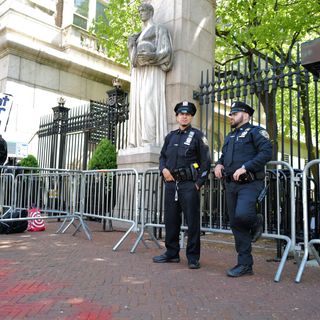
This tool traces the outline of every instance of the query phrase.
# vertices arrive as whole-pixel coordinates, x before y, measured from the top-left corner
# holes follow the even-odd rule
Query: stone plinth
[[[160,147],[152,146],[147,146],[145,147],[140,147],[134,148],[122,149],[118,151],[117,163],[119,169],[124,168],[133,168],[139,170],[144,170],[150,168],[159,167],[159,157],[161,149]]]

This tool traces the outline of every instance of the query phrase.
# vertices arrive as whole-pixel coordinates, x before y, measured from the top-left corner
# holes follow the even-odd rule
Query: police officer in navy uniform
[[[257,215],[256,210],[257,199],[264,186],[264,168],[267,162],[271,160],[272,156],[272,146],[267,131],[261,127],[250,124],[250,117],[254,114],[254,109],[248,105],[240,101],[232,104],[230,114],[230,121],[232,130],[226,137],[222,150],[222,154],[215,167],[214,171],[216,178],[225,178],[226,203],[230,221],[230,225],[235,239],[235,247],[238,254],[237,265],[227,271],[227,275],[231,277],[236,277],[253,274],[253,258],[251,253],[252,249],[251,242],[257,240],[262,232],[262,215]]]
[[[188,228],[188,238],[186,250],[186,254],[188,261],[188,267],[191,269],[199,269],[200,265],[199,261],[200,257],[200,188],[206,181],[211,165],[211,161],[208,143],[204,135],[200,130],[196,129],[191,126],[192,119],[196,112],[196,108],[194,104],[188,101],[184,101],[177,104],[174,109],[176,115],[176,119],[179,125],[179,129],[170,132],[166,137],[161,151],[159,165],[160,170],[165,182],[165,211],[164,215],[165,225],[165,240],[166,252],[160,256],[156,256],[152,259],[155,263],[180,262],[179,250],[180,252],[179,239],[180,229],[182,221],[182,212],[184,214]]]
[[[5,140],[3,138],[1,134],[0,135],[0,165],[3,165],[5,162],[7,158],[7,144]]]

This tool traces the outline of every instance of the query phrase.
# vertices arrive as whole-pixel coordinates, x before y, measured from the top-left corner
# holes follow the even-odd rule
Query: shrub
[[[39,167],[38,161],[37,161],[36,157],[32,155],[28,155],[28,156],[19,161],[18,165],[22,167]]]
[[[106,139],[102,139],[93,153],[91,160],[89,161],[88,168],[89,170],[106,169],[113,169],[117,167],[117,155],[115,146],[112,144],[110,140]]]

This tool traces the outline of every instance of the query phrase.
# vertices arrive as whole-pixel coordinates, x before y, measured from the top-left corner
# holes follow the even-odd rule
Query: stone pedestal
[[[128,168],[133,168],[139,170],[145,170],[149,168],[158,168],[159,164],[159,157],[161,149],[160,147],[152,146],[145,146],[147,147],[142,147],[122,149],[118,151],[117,163],[119,169]]]

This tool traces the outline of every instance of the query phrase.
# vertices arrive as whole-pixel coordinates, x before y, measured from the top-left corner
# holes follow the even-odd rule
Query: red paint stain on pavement
[[[42,313],[45,313],[48,309],[49,308],[54,305],[55,301],[53,299],[52,301],[44,300],[39,299],[39,300],[35,302],[23,303],[13,303],[9,301],[3,301],[1,302],[0,313],[0,318],[5,317],[13,317],[17,316],[20,319],[27,316],[29,317],[38,315]]]
[[[21,279],[15,275],[19,271],[12,268],[14,261],[6,260],[0,260],[0,279],[2,280],[0,286],[0,320],[5,317],[15,319],[23,319],[41,315],[45,316],[52,308],[56,309],[63,302],[67,302],[73,306],[71,311],[68,307],[67,313],[64,318],[60,315],[59,319],[70,320],[112,320],[112,308],[107,308],[101,305],[92,303],[83,298],[65,297],[57,296],[53,293],[49,298],[37,297],[38,294],[54,291],[54,290],[72,286],[72,282],[50,282],[46,279],[41,279],[37,278],[26,280]],[[60,308],[64,309],[62,304]]]
[[[14,261],[13,260],[5,259],[0,259],[0,267],[14,264]]]
[[[107,310],[99,312],[91,311],[83,311],[77,314],[75,314],[68,318],[66,319],[83,320],[112,320],[112,315],[111,310]]]
[[[112,309],[110,308],[105,308],[100,305],[88,302],[89,301],[83,301],[83,303],[75,305],[76,309],[76,310],[72,315],[65,319],[68,320],[112,320]]]
[[[14,286],[8,289],[1,293],[0,292],[0,296],[5,295],[3,296],[7,296],[26,295],[30,295],[34,294],[53,290],[60,287],[59,285],[54,285],[41,282],[37,281],[27,280],[22,280]]]

